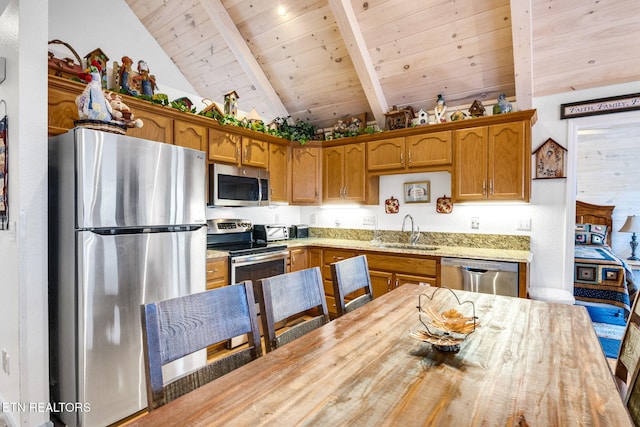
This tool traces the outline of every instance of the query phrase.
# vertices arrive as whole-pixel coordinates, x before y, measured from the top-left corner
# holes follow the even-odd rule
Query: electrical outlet
[[[4,372],[8,375],[10,374],[10,359],[9,355],[5,349],[2,349],[2,368]]]
[[[479,218],[477,217],[472,217],[471,220],[471,228],[474,229],[479,229]]]
[[[519,219],[517,228],[518,230],[529,231],[531,230],[531,218],[522,218],[520,219]]]
[[[310,225],[315,225],[317,221],[317,217],[316,214],[311,214],[310,217]]]
[[[375,221],[374,216],[370,215],[372,216],[364,216],[362,221],[362,225],[374,225],[375,223]]]
[[[274,222],[275,224],[279,224],[280,220],[279,214],[275,214],[274,218]]]

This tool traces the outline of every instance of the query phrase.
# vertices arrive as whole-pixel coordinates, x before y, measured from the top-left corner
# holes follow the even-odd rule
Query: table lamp
[[[628,216],[624,224],[618,232],[629,232],[633,233],[630,243],[631,251],[631,256],[627,260],[639,260],[635,253],[636,249],[638,245],[636,234],[636,232],[640,232],[640,218],[634,215],[630,215],[632,216]]]

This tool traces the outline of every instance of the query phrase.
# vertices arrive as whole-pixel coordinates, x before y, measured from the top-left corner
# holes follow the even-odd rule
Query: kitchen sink
[[[400,249],[408,249],[420,251],[432,251],[440,249],[435,246],[423,245],[417,244],[415,245],[399,243],[381,243],[374,246],[379,248]]]

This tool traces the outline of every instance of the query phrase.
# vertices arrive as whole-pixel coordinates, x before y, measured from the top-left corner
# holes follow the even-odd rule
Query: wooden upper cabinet
[[[484,126],[455,131],[454,144],[454,172],[452,175],[452,185],[453,199],[456,201],[485,200],[487,196],[488,183],[487,180],[487,169],[488,147],[487,143],[488,135],[488,128]]]
[[[452,162],[452,131],[445,131],[443,132],[435,132],[422,135],[417,135],[407,136],[405,141],[406,151],[406,161],[408,169],[444,165],[450,165]]]
[[[514,200],[529,201],[530,193],[530,167],[527,154],[531,152],[530,129],[525,121],[512,122],[466,129],[456,130],[454,138],[454,168],[452,184],[453,201],[492,200]]]
[[[365,143],[358,143],[341,146],[327,147],[323,148],[323,202],[344,202],[359,203],[366,202],[366,181],[367,175],[365,165]]]
[[[48,92],[48,123],[50,135],[58,135],[66,132],[74,127],[74,121],[78,119],[78,108],[75,102],[76,94],[63,89],[59,89],[55,87],[50,86]]]
[[[268,169],[269,155],[269,145],[267,142],[253,138],[242,136],[241,165]]]
[[[219,163],[228,163],[240,166],[252,166],[266,169],[268,166],[269,152],[268,143],[257,139],[215,129],[209,129],[209,161]]]
[[[182,121],[176,120],[174,122],[174,144],[180,146],[197,150],[206,150],[207,138],[207,130],[204,126]]]
[[[288,202],[290,197],[290,170],[291,146],[272,143],[269,146],[269,174],[270,194],[272,202]]]
[[[208,135],[209,147],[208,157],[211,162],[218,162],[235,164],[239,164],[241,156],[241,136],[230,132],[213,129],[209,129]]]
[[[402,173],[418,171],[441,170],[447,170],[452,162],[452,131],[443,131],[395,138],[368,142],[368,149],[367,171],[377,173]]]
[[[141,108],[137,105],[133,110],[135,117],[141,119],[143,122],[143,128],[131,128],[127,130],[127,135],[144,139],[166,143],[173,143],[173,119],[169,116],[160,115],[152,109],[157,108],[150,104],[149,105],[150,109]]]
[[[405,151],[405,137],[400,137],[368,142],[367,145],[367,171],[379,171],[397,169],[404,169],[405,165],[404,153]]]
[[[292,186],[291,203],[302,205],[318,205],[321,203],[322,169],[322,148],[318,146],[294,146],[292,149]]]
[[[530,178],[530,170],[529,155],[531,151],[530,138],[526,137],[526,130],[523,121],[489,126],[488,176],[490,184],[489,198],[495,200],[529,200]]]

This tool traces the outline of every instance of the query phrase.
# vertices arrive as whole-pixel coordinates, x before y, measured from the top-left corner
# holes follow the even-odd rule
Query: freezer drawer
[[[454,289],[459,289],[468,291],[518,297],[518,263],[508,262],[500,262],[454,258],[441,258],[441,285]]]

